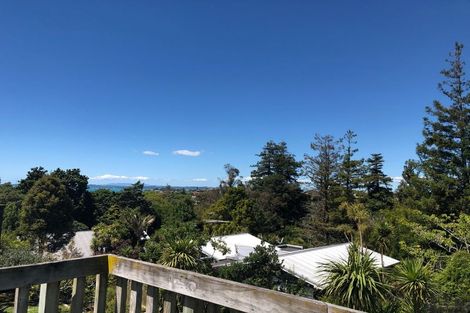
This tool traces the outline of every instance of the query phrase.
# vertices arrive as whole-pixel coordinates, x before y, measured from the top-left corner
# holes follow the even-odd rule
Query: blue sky
[[[223,165],[228,162],[239,168],[243,176],[248,176],[257,154],[267,140],[286,141],[290,150],[300,159],[309,149],[309,145],[315,133],[340,136],[349,128],[358,134],[360,156],[381,151],[384,156],[386,173],[399,177],[405,160],[414,157],[416,143],[420,141],[424,107],[440,97],[436,87],[447,55],[456,39],[468,45],[464,58],[470,63],[470,0],[438,1],[203,1],[1,1],[0,7],[0,176],[3,181],[15,181],[23,177],[29,168],[40,165],[48,169],[78,167],[95,183],[130,182],[139,177],[152,184],[191,185],[215,185],[224,174]]]

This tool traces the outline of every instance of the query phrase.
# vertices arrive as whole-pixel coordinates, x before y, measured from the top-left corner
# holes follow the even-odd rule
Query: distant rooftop
[[[247,257],[250,253],[254,251],[255,247],[262,244],[262,240],[248,233],[241,233],[232,235],[211,237],[211,241],[209,241],[206,245],[202,247],[202,252],[206,255],[213,258],[217,261],[228,260],[240,261]],[[225,255],[220,249],[216,249],[211,242],[219,242],[225,245],[228,251]]]
[[[279,255],[279,259],[283,261],[284,270],[314,286],[319,289],[322,289],[322,283],[325,277],[323,270],[321,265],[332,261],[339,262],[347,260],[350,243],[345,243],[343,244],[338,244],[307,249]],[[365,249],[365,253],[370,253],[376,266],[382,267],[381,256],[379,253],[369,249]],[[399,261],[383,254],[383,259],[384,267],[388,267],[398,263]]]
[[[283,270],[319,289],[322,289],[322,282],[325,277],[322,268],[323,264],[333,261],[338,262],[346,260],[348,256],[348,249],[351,243],[344,243],[305,249],[300,246],[285,244],[276,247],[279,258],[283,263]],[[202,249],[204,254],[217,260],[212,266],[220,266],[229,264],[233,262],[241,261],[254,251],[255,247],[262,244],[262,240],[248,233],[213,237]],[[369,249],[365,249],[365,253],[370,253],[374,261],[376,266],[382,267],[382,259],[381,254]],[[388,267],[400,262],[383,254],[383,263],[384,267]],[[222,250],[213,246],[212,242],[218,242],[225,245],[229,252],[224,254]],[[264,245],[271,245],[265,242]]]

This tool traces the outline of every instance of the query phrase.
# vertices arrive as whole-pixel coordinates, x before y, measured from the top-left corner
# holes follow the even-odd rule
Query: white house
[[[323,264],[333,261],[340,262],[347,259],[350,243],[343,243],[307,249],[303,249],[299,246],[287,245],[276,246],[280,262],[282,261],[284,271],[298,278],[303,280],[317,289],[322,289],[322,282],[325,277],[324,273],[322,269]],[[213,265],[215,267],[226,265],[235,262],[240,262],[252,252],[254,251],[255,247],[263,243],[261,239],[247,233],[214,237],[206,245],[202,247],[202,252],[216,261]],[[365,253],[370,253],[377,266],[382,267],[382,259],[384,267],[388,267],[400,262],[390,257],[383,255],[369,249],[365,249]],[[265,242],[264,245],[271,245]]]

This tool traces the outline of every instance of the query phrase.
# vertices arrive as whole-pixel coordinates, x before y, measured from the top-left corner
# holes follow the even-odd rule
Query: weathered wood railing
[[[109,275],[116,276],[114,313],[125,313],[129,306],[129,313],[140,313],[144,305],[146,313],[175,313],[182,308],[182,313],[206,313],[219,312],[222,306],[233,312],[252,312],[279,313],[283,312],[302,313],[349,313],[358,311],[322,302],[208,276],[192,272],[170,268],[154,264],[111,255],[104,255],[94,257],[16,267],[0,268],[0,291],[15,289],[14,313],[26,313],[28,308],[28,296],[31,285],[41,285],[39,301],[39,313],[57,313],[58,307],[59,281],[73,279],[73,287],[70,308],[70,313],[82,313],[84,309],[83,305],[85,288],[85,277],[92,275],[96,276],[96,282],[93,313],[102,313],[106,311],[106,294]]]

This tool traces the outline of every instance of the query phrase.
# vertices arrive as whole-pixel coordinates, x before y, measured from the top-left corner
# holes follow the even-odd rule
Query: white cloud
[[[139,180],[143,181],[148,180],[151,178],[144,176],[131,176],[119,175],[107,174],[103,174],[105,175],[96,176],[89,179],[94,180],[128,180],[135,181]]]
[[[301,184],[309,184],[312,182],[308,179],[304,178],[301,178],[297,179],[297,182]]]
[[[150,156],[159,156],[159,153],[157,152],[152,151],[148,150],[141,152],[145,155]]]
[[[173,154],[178,155],[194,157],[200,156],[201,155],[201,151],[194,151],[183,149],[181,150],[177,150],[173,151]]]
[[[206,182],[209,180],[206,178],[195,178],[193,179],[192,180],[192,181],[197,182]]]
[[[403,180],[403,177],[401,176],[393,176],[391,177],[394,182],[399,183]]]
[[[241,177],[241,181],[244,182],[248,182],[252,180],[252,177],[250,176],[246,177]]]

